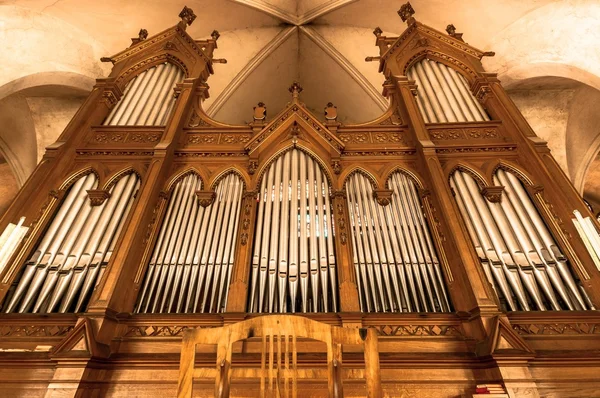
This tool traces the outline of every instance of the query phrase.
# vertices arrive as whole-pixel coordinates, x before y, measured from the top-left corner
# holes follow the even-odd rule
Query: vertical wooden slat
[[[268,370],[269,384],[269,396],[273,396],[273,382],[274,354],[274,342],[273,340],[274,336],[270,331],[269,333],[269,366]]]
[[[295,333],[292,337],[292,373],[293,377],[292,384],[292,398],[297,398],[297,344],[296,335]]]
[[[260,392],[260,397],[262,398],[266,397],[265,385],[266,371],[266,362],[267,340],[267,335],[263,334],[262,338],[261,361]]]
[[[183,337],[182,348],[180,360],[180,368],[177,397],[180,398],[191,398],[192,396],[193,379],[195,359],[195,330],[186,330]]]

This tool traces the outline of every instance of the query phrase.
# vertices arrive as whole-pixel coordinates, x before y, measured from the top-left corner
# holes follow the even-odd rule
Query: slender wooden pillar
[[[229,291],[227,306],[227,312],[246,312],[248,293],[248,284],[252,258],[252,252],[256,220],[257,206],[257,191],[250,191],[243,194],[240,218],[241,221],[238,226],[237,242],[235,247],[236,252]]]
[[[336,234],[335,241],[336,258],[338,270],[339,300],[339,306],[338,311],[343,312],[359,312],[360,308],[355,271],[353,267],[353,256],[351,244],[351,232],[345,191],[336,191],[332,194],[333,210]]]

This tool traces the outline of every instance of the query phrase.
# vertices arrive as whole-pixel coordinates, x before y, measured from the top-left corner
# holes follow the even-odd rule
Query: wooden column
[[[360,308],[355,271],[353,267],[353,257],[351,239],[352,239],[346,195],[345,191],[340,190],[333,192],[332,197],[334,218],[336,235],[335,236],[335,244],[338,279],[339,301],[338,312],[359,312]]]
[[[436,151],[435,145],[431,142],[423,119],[418,109],[414,98],[415,88],[404,76],[394,77],[397,82],[398,92],[409,116],[417,146],[417,153],[421,168],[425,178],[429,183],[432,194],[431,206],[439,206],[440,222],[440,228],[444,233],[443,251],[454,254],[446,259],[452,275],[445,275],[454,308],[459,311],[480,312],[488,312],[495,313],[499,311],[494,293],[489,282],[486,278],[457,206]]]
[[[251,270],[252,252],[256,222],[257,204],[257,191],[250,191],[244,193],[242,201],[240,220],[238,227],[237,241],[235,245],[236,255],[234,263],[226,310],[229,312],[245,312],[247,307],[249,274]]]
[[[112,319],[111,314],[132,311],[140,287],[141,279],[135,284],[134,279],[138,273],[138,267],[145,267],[147,264],[140,264],[144,250],[141,244],[147,234],[148,226],[152,218],[154,209],[169,172],[178,135],[182,130],[186,115],[190,108],[194,90],[197,83],[197,79],[187,79],[178,85],[178,99],[168,122],[162,139],[156,146],[146,174],[143,180],[135,202],[128,216],[128,220],[116,246],[110,262],[102,279],[99,283],[91,299],[87,310],[89,315],[105,320],[111,318],[109,323],[113,326],[104,327],[102,320],[99,327],[98,340],[107,343],[113,338],[117,320]]]

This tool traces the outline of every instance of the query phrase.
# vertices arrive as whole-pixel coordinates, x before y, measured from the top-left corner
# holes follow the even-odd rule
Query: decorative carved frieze
[[[76,150],[77,155],[82,156],[140,156],[145,157],[154,155],[154,151],[136,151],[130,150],[132,151],[118,150],[114,151],[106,150]]]
[[[380,326],[375,326],[380,336],[391,336],[398,337],[402,336],[409,337],[428,337],[426,336],[435,337],[443,336],[448,337],[466,338],[460,326],[454,325],[382,325]]]
[[[64,337],[75,327],[72,325],[6,325],[4,326],[0,326],[0,337],[5,338],[20,338],[43,337]]]
[[[344,132],[339,134],[338,138],[343,142],[347,144],[388,144],[407,145],[403,135],[405,131],[393,132],[376,132]]]
[[[429,134],[432,141],[450,140],[469,139],[483,140],[492,139],[499,139],[501,136],[497,127],[493,126],[489,127],[473,127],[465,128],[433,129],[429,130]]]
[[[436,148],[436,152],[440,154],[467,153],[476,153],[481,152],[479,153],[492,152],[514,152],[517,148],[513,144],[509,146],[504,146],[482,147],[463,147],[441,148]]]
[[[236,133],[231,132],[227,133],[188,133],[186,142],[188,146],[211,144],[221,144],[226,145],[245,144],[251,139],[251,135],[247,133]]]
[[[532,323],[516,324],[511,320],[513,330],[514,330],[520,335],[596,335],[600,334],[600,323],[584,322],[562,323]]]
[[[161,132],[152,131],[120,132],[99,131],[94,133],[92,140],[92,143],[99,144],[114,144],[135,143],[142,144],[159,142],[162,136]]]
[[[183,331],[192,327],[197,327],[195,326],[168,326],[144,325],[142,326],[129,326],[124,336],[125,337],[182,337]]]

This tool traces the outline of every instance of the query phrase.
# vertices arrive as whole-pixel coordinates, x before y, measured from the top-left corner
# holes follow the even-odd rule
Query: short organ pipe
[[[161,126],[165,124],[175,101],[172,91],[176,83],[183,80],[184,74],[180,68],[173,64],[165,62],[142,72],[131,80],[125,88],[123,96],[109,114],[103,124],[111,126]]]
[[[468,122],[477,121],[489,121],[489,117],[479,102],[471,92],[466,79],[457,71],[437,61],[423,59],[412,66],[407,72],[408,78],[415,81],[418,87],[417,96],[417,105],[426,123]]]

